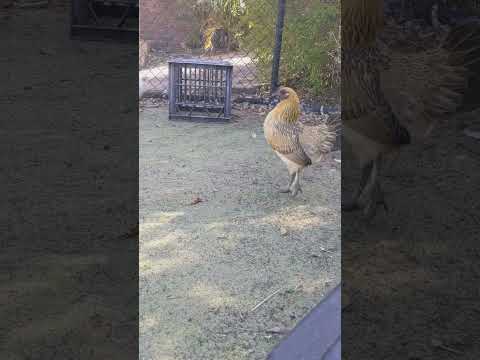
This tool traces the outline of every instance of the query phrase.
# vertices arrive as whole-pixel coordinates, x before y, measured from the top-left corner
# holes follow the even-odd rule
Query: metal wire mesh
[[[164,0],[156,1],[156,5],[150,5],[151,0],[141,0],[140,7],[141,18],[140,23],[140,80],[143,93],[156,96],[167,97],[168,93],[168,61],[178,58],[186,58],[217,61],[227,61],[233,65],[232,86],[234,96],[245,95],[253,96],[263,94],[268,94],[269,90],[271,73],[271,56],[273,45],[274,23],[266,23],[261,32],[249,40],[262,44],[264,48],[270,50],[265,54],[258,54],[247,45],[244,41],[234,38],[234,29],[225,29],[229,25],[210,24],[208,15],[204,23],[201,19],[193,19],[193,23],[198,20],[199,24],[185,25],[179,16],[170,16],[166,14],[181,13],[185,16],[183,7],[187,2],[191,5],[202,2],[194,0],[173,1],[169,4]],[[277,0],[267,1],[270,6],[259,7],[260,17],[264,12],[265,18],[275,18]],[[197,36],[197,42],[191,38]]]
[[[227,61],[233,65],[232,84],[232,93],[233,101],[257,98],[263,103],[269,100],[272,83],[286,85],[301,91],[302,98],[316,101],[315,97],[339,78],[339,52],[332,43],[339,28],[339,17],[332,8],[339,4],[339,0],[320,2],[309,0],[140,0],[140,95],[168,96],[168,61],[178,58],[188,58],[200,60]],[[285,14],[283,28],[279,23],[281,13]],[[334,65],[330,68],[324,65],[328,62]],[[273,60],[282,57],[279,63]],[[279,79],[273,76],[279,72]],[[283,36],[279,36],[279,27]]]

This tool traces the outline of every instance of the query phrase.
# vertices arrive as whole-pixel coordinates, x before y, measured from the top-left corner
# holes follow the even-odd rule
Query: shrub
[[[238,46],[237,37],[241,35],[241,26],[240,17],[245,10],[245,5],[243,0],[178,0],[180,6],[185,6],[191,9],[191,17],[196,20],[194,26],[192,33],[189,38],[188,45],[194,48],[202,48],[207,51],[213,50],[218,43],[223,49],[234,49]]]
[[[339,0],[327,2],[315,0],[288,0],[286,12],[281,56],[280,79],[282,83],[289,85],[315,96],[336,91],[340,88],[340,21]],[[215,49],[214,39],[223,39],[224,48],[229,49],[239,48],[253,58],[262,82],[270,83],[278,0],[176,0],[185,6],[189,6],[196,24],[188,43],[192,47],[201,47],[206,51]]]
[[[283,37],[281,60],[280,76],[282,83],[296,87],[314,95],[321,95],[333,89],[340,89],[340,69],[339,4],[323,4],[318,1],[296,0],[289,0],[287,4]],[[277,0],[268,0],[256,1],[252,0],[247,2],[247,13],[240,19],[245,23],[248,30],[240,39],[241,48],[246,50],[254,57],[258,64],[264,79],[269,79],[271,74],[272,52],[274,44],[277,7]]]

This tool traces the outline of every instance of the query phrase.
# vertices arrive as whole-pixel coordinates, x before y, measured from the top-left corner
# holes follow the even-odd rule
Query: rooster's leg
[[[360,208],[359,203],[359,198],[363,191],[365,187],[372,170],[373,163],[369,163],[369,164],[365,166],[362,170],[361,178],[360,183],[353,196],[352,199],[345,204],[342,204],[342,210],[345,211],[351,211],[356,210]]]
[[[384,197],[384,193],[381,187],[379,182],[377,182],[377,191],[376,189],[377,195],[377,204],[379,205],[383,205],[385,212],[389,213],[389,209]]]
[[[291,189],[292,197],[295,197],[298,193],[299,192],[303,192],[300,185],[300,170],[298,170],[295,174],[295,178],[292,185],[291,184]]]
[[[372,219],[376,214],[377,209],[379,204],[382,204],[387,212],[388,208],[384,199],[383,192],[378,181],[378,164],[379,160],[378,159],[372,162],[371,170],[366,184],[360,198],[362,200],[360,206],[362,207],[364,215],[367,219]]]
[[[280,189],[279,192],[282,193],[289,193],[291,191],[291,187],[294,181],[295,177],[295,173],[291,173],[289,176],[289,182],[288,187]]]

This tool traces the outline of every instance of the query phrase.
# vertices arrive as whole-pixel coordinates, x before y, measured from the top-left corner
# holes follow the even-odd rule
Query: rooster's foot
[[[293,197],[294,197],[299,193],[303,193],[303,191],[301,187],[299,186],[301,185],[297,185],[296,187],[295,185],[291,191],[292,198]]]

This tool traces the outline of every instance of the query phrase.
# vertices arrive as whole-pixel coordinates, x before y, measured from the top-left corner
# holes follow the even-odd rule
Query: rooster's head
[[[299,102],[299,98],[297,94],[292,88],[286,87],[281,87],[273,94],[279,97],[281,101],[284,100],[292,100],[298,102]]]

